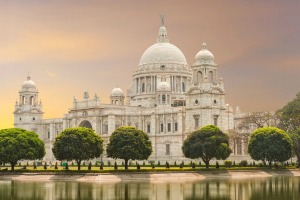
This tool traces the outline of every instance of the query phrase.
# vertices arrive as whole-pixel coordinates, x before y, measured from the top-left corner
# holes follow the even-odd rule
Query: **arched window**
[[[93,129],[91,123],[89,121],[85,120],[80,123],[79,127],[84,127],[88,128]]]
[[[203,72],[199,71],[197,73],[197,83],[199,83],[197,84],[202,83],[202,73]]]
[[[25,105],[25,96],[22,96],[22,105]]]
[[[209,82],[213,82],[214,78],[213,76],[213,72],[211,70],[209,73]]]
[[[30,105],[34,105],[34,97],[32,95],[30,98]]]

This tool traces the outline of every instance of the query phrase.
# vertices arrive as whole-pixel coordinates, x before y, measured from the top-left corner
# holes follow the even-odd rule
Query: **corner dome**
[[[118,87],[117,87],[113,89],[111,93],[111,97],[123,97],[124,95],[123,91]]]
[[[159,42],[155,44],[154,44],[147,49],[143,54],[140,60],[139,65],[147,64],[162,63],[160,64],[176,63],[180,64],[187,65],[186,59],[184,55],[179,48],[178,48],[174,45],[170,43],[163,42]]]
[[[202,49],[198,52],[195,58],[196,61],[212,61],[214,60],[214,56],[208,49],[207,51],[207,47],[206,43],[203,43],[202,45]]]
[[[25,80],[22,84],[22,89],[36,89],[36,84],[32,81],[30,76],[28,76],[26,82]]]
[[[165,82],[160,82],[157,86],[157,90],[158,92],[162,92],[171,91],[171,87],[170,87],[169,83],[168,83],[164,81]]]

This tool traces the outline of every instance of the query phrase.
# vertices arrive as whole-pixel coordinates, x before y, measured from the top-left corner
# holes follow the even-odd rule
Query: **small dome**
[[[167,91],[171,91],[171,89],[169,83],[165,82],[160,82],[157,87],[157,91],[163,92]]]
[[[207,47],[206,43],[203,43],[202,46],[202,50],[200,50],[197,54],[195,58],[196,61],[212,61],[214,60],[214,56],[208,49],[207,51]]]
[[[26,81],[24,81],[22,85],[22,89],[36,89],[36,84],[32,81],[30,76],[28,76]]]
[[[111,97],[123,97],[124,95],[123,91],[118,87],[117,87],[113,89],[111,93]]]

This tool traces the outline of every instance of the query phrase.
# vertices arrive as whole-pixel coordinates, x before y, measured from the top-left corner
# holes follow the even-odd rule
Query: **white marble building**
[[[225,103],[225,95],[224,84],[218,73],[218,67],[214,60],[213,54],[207,49],[207,45],[203,43],[202,48],[196,55],[194,64],[189,66],[184,55],[179,48],[169,42],[167,31],[162,21],[156,43],[149,47],[143,54],[138,65],[137,70],[133,72],[132,86],[127,90],[126,97],[122,90],[117,87],[113,89],[110,95],[111,102],[107,104],[102,103],[97,95],[90,97],[86,91],[81,99],[73,98],[73,104],[69,112],[59,119],[43,119],[43,106],[38,100],[38,92],[36,84],[28,77],[19,92],[19,101],[16,102],[14,114],[14,126],[36,131],[46,144],[46,155],[45,160],[54,160],[51,148],[55,138],[65,128],[82,126],[91,128],[104,139],[106,145],[110,136],[115,129],[121,126],[134,126],[149,134],[153,147],[153,152],[149,160],[183,160],[183,154],[181,149],[184,139],[193,131],[203,126],[211,124],[217,125],[225,132],[233,128],[233,113],[231,107]]]

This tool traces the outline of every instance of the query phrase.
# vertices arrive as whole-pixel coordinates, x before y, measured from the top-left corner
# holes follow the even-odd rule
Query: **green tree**
[[[14,170],[15,165],[21,160],[31,160],[42,159],[45,155],[45,147],[44,142],[40,139],[36,133],[24,129],[15,128],[6,129],[0,130],[0,160],[4,163],[11,163],[11,170]]]
[[[300,127],[300,91],[296,96],[296,98],[294,99],[286,105],[281,109],[277,111],[277,113],[279,116],[280,121],[279,124],[279,128],[280,128],[288,132],[294,131],[295,130]]]
[[[254,131],[250,136],[248,148],[248,151],[251,157],[255,160],[260,160],[265,161],[269,163],[270,167],[273,161],[277,161],[282,162],[288,160],[292,155],[292,143],[290,138],[289,135],[282,130],[274,127],[263,127],[265,128],[260,128]]]
[[[125,163],[125,169],[128,169],[128,160],[132,159],[133,160],[141,160],[148,159],[152,152],[152,147],[151,142],[149,139],[148,135],[142,131],[137,129],[134,127],[120,127],[113,132],[110,138],[109,143],[106,150],[107,152],[107,156],[116,159],[124,159]]]
[[[293,147],[293,151],[295,155],[297,158],[298,163],[298,167],[300,167],[300,128],[297,129],[292,131],[288,133],[291,139]]]
[[[296,96],[296,98],[294,99],[286,105],[281,109],[276,112],[280,116],[280,120],[279,127],[284,130],[288,133],[292,140],[294,154],[296,155],[299,164],[298,167],[300,167],[300,91]]]
[[[231,153],[229,146],[228,136],[224,133],[216,126],[212,125],[208,125],[190,134],[183,144],[182,149],[185,157],[192,159],[196,159],[201,158],[206,165],[206,168],[209,168],[209,163],[212,158],[221,159],[225,160]]]
[[[103,139],[99,136],[91,129],[83,127],[77,127],[73,128],[66,129],[56,137],[52,150],[55,157],[60,161],[67,160],[67,161],[74,160],[77,162],[78,169],[79,171],[82,160],[86,160],[91,159],[98,157],[102,154],[103,150]]]

